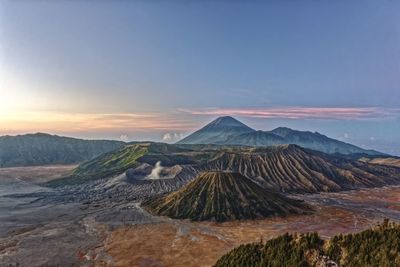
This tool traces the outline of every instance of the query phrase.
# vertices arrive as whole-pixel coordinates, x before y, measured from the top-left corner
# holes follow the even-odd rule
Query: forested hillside
[[[337,235],[328,240],[322,240],[320,236],[316,233],[298,234],[285,234],[265,242],[261,241],[251,244],[242,245],[220,258],[214,266],[217,267],[238,266],[245,267],[266,267],[299,266],[307,267],[316,266],[346,266],[363,267],[384,266],[391,267],[400,266],[400,224],[390,223],[387,219],[382,223],[373,228],[358,233],[345,235]]]

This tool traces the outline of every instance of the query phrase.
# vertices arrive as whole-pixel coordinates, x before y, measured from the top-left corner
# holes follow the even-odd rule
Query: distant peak
[[[225,116],[217,118],[205,126],[188,136],[177,142],[180,144],[215,144],[220,143],[225,141],[232,136],[255,131],[255,130],[251,128],[234,118],[229,116]]]
[[[227,123],[241,123],[241,122],[234,118],[230,116],[222,116],[215,119],[215,120],[210,123],[212,123],[216,124]]]
[[[223,117],[218,117],[218,118],[211,122],[206,126],[211,127],[216,127],[214,126],[220,127],[218,126],[225,127],[245,127],[251,129],[248,126],[236,119],[230,116],[221,116]]]
[[[29,134],[26,135],[37,136],[57,136],[55,135],[50,134],[48,133],[39,132],[35,133]]]
[[[293,129],[286,127],[278,127],[272,130],[273,131],[293,131]]]
[[[282,137],[286,137],[285,136],[294,132],[296,132],[296,131],[290,128],[286,127],[279,127],[274,129],[270,132],[273,133]]]
[[[230,116],[221,116],[216,119],[217,120],[225,120],[223,119],[230,120],[236,120],[236,119]]]

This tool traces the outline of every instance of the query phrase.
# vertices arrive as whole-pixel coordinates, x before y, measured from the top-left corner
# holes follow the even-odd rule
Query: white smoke
[[[165,168],[162,166],[161,165],[161,161],[158,161],[155,165],[155,166],[152,170],[150,174],[145,177],[148,179],[160,179],[160,175],[161,171]]]

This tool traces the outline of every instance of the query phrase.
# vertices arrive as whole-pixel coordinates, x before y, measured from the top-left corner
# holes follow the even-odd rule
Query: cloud
[[[346,141],[346,140],[350,139],[350,134],[348,133],[343,133],[343,135],[339,137],[338,136],[338,140],[342,141]]]
[[[226,116],[226,115],[237,116],[261,118],[301,119],[335,119],[340,120],[381,118],[388,117],[393,117],[400,114],[400,109],[394,109],[374,107],[306,107],[289,106],[285,107],[254,108],[215,108],[193,109],[179,109],[179,111],[195,115]]]
[[[165,133],[162,137],[162,141],[167,142],[174,142],[179,140],[183,138],[184,136],[184,134],[180,133]]]
[[[36,132],[40,131],[49,132],[72,132],[76,133],[83,132],[141,132],[156,131],[154,132],[177,131],[184,131],[196,127],[195,122],[187,118],[183,118],[175,113],[75,113],[44,111],[38,111],[34,112],[21,112],[0,117],[1,132]]]
[[[119,139],[124,142],[127,142],[129,139],[128,135],[124,134],[122,134]]]

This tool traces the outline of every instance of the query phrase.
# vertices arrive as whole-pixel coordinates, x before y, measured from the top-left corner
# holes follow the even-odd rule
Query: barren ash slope
[[[236,151],[221,151],[215,154],[215,157],[201,165],[200,170],[226,170],[240,173],[257,181],[267,187],[285,192],[300,193],[309,193],[337,191],[368,187],[376,187],[400,183],[400,168],[392,166],[381,165],[352,160],[307,149],[302,148],[296,145],[280,145],[264,148],[257,148],[239,149]]]
[[[365,157],[360,159],[360,161],[365,162],[372,163],[370,164],[384,165],[389,166],[400,167],[400,157],[397,157],[390,156],[381,158],[380,157],[372,158]]]
[[[309,212],[310,208],[305,204],[297,200],[293,200],[283,196],[278,193],[265,189],[249,179],[238,173],[215,171],[202,173],[194,180],[178,191],[162,196],[157,196],[142,203],[143,207],[152,213],[173,218],[182,219],[188,219],[196,221],[209,220],[221,221],[232,220],[254,219],[275,216],[284,216],[292,214],[303,214]]]

